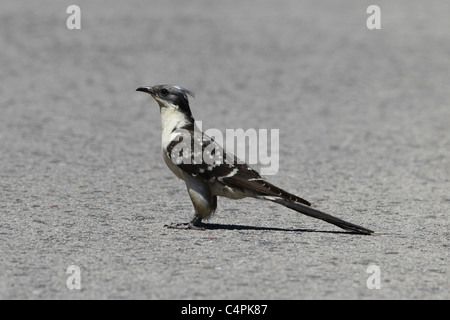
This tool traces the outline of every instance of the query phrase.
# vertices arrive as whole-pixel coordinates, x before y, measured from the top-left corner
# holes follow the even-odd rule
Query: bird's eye
[[[169,93],[167,89],[166,90],[165,88],[161,90],[161,94],[164,96],[165,96]]]

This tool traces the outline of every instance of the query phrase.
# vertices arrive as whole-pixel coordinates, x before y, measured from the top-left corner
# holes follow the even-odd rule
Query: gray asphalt
[[[449,299],[450,115],[450,26],[448,1],[285,1],[75,1],[81,7],[81,30],[66,29],[68,1],[3,1],[0,13],[0,299],[394,299]],[[165,229],[164,224],[187,221],[193,212],[183,183],[177,180],[162,162],[160,150],[160,119],[157,105],[150,97],[134,91],[138,86],[164,83],[179,84],[197,93],[191,104],[195,118],[203,121],[203,128],[280,129],[280,170],[268,180],[312,202],[317,208],[379,232],[375,237],[342,233],[338,228],[274,204],[248,200],[219,199],[218,211],[210,221],[216,228],[201,232]],[[381,6],[381,30],[366,29],[367,8],[371,3]],[[67,288],[68,266],[79,266],[81,290]],[[379,275],[380,289],[368,289],[367,278]],[[379,266],[379,273],[367,273],[370,265]]]

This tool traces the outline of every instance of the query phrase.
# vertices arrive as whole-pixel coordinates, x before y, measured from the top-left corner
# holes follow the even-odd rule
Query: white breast
[[[161,108],[162,135],[162,144],[163,158],[166,164],[173,173],[179,178],[184,180],[181,171],[172,161],[167,155],[167,148],[172,141],[180,134],[172,132],[178,128],[182,127],[190,122],[183,113],[179,111],[177,106],[171,105],[169,106],[165,106]]]
[[[180,168],[172,162],[172,161],[167,155],[166,149],[165,151],[163,148],[163,158],[166,164],[171,171],[179,178],[183,180],[184,180],[182,172]]]

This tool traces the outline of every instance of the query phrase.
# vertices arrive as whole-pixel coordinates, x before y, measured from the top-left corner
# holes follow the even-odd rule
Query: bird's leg
[[[193,204],[194,208],[194,218],[188,223],[180,223],[176,224],[166,225],[166,227],[174,229],[182,229],[201,230],[205,230],[207,225],[202,223],[202,219],[209,217],[213,213],[217,206],[217,196],[212,196],[211,192],[208,185],[204,182],[187,173],[183,173],[184,180],[185,180],[189,195]]]
[[[187,229],[196,230],[205,230],[204,224],[201,222],[202,218],[198,216],[194,216],[194,217],[190,222],[186,223],[178,223],[167,225],[164,226],[170,229],[178,229],[189,230]]]

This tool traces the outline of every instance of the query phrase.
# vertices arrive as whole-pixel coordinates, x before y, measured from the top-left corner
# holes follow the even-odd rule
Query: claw
[[[205,227],[205,226],[201,221],[202,219],[198,217],[194,217],[193,220],[187,223],[174,223],[169,225],[165,225],[163,226],[170,229],[193,230],[206,230]]]

